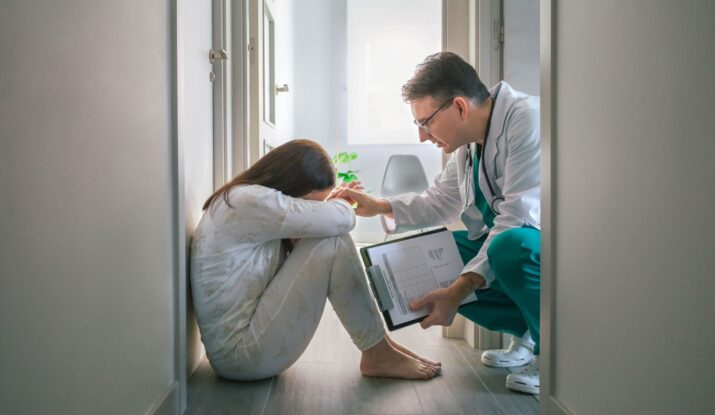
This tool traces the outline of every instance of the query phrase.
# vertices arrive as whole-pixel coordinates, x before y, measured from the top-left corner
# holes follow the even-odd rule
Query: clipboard
[[[434,230],[360,248],[360,252],[372,291],[389,331],[393,331],[420,322],[429,314],[426,308],[415,311],[409,310],[409,303],[434,289],[448,287],[463,271],[464,265],[451,232],[444,228]],[[464,305],[478,300],[473,292],[460,305]]]

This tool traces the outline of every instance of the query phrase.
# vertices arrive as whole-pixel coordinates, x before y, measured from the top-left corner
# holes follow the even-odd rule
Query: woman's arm
[[[258,242],[279,239],[293,239],[327,237],[345,234],[351,231],[355,225],[355,216],[349,203],[341,199],[334,199],[326,201],[316,201],[290,197],[276,190],[256,185],[252,185],[232,190],[231,203],[235,208],[235,214],[239,221],[237,231],[250,236],[252,240]]]

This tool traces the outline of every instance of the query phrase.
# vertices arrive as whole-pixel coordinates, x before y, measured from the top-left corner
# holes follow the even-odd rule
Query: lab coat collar
[[[502,133],[504,126],[504,121],[507,115],[507,112],[516,97],[517,93],[506,81],[502,81],[489,90],[492,97],[497,96],[493,112],[489,135],[489,138],[499,137]]]

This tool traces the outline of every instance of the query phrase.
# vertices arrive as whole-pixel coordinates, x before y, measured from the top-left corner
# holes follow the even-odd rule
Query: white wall
[[[556,2],[556,141],[555,187],[556,259],[555,396],[577,414],[637,414],[710,413],[715,405],[713,345],[715,341],[715,282],[712,259],[715,252],[715,229],[712,222],[715,211],[715,136],[712,129],[715,116],[715,56],[713,52],[715,3],[709,0],[680,2],[641,0],[608,2],[579,1]]]
[[[187,353],[187,374],[190,375],[200,362],[204,352],[190,294],[189,270],[190,246],[193,234],[202,214],[202,206],[214,189],[213,164],[214,151],[213,144],[213,87],[208,76],[213,67],[208,58],[209,51],[212,47],[212,12],[211,3],[203,0],[183,1],[180,13],[181,23],[179,36],[181,40],[178,66],[181,72],[180,110],[179,133],[183,158],[184,222],[186,234],[186,261],[187,279],[186,283],[187,303],[186,339]]]
[[[169,1],[98,2],[89,0],[37,1],[5,0],[0,11],[0,225],[3,237],[0,247],[0,413],[144,414],[173,382],[173,362],[171,242]]]
[[[422,160],[429,181],[441,171],[441,153],[430,144],[419,144],[415,128],[415,145],[348,146],[346,134],[347,113],[346,24],[346,0],[296,0],[294,7],[294,89],[294,133],[296,137],[313,139],[323,145],[332,156],[337,151],[356,151],[359,156],[353,164],[354,169],[361,170],[358,177],[374,195],[379,195],[382,178],[390,154],[416,154]],[[376,241],[385,238],[378,218],[358,218],[358,225],[352,236],[358,241]]]

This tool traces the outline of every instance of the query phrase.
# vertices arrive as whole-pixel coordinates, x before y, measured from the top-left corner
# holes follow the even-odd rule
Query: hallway
[[[443,362],[443,375],[429,381],[405,381],[361,377],[358,368],[360,355],[341,326],[331,306],[327,304],[321,323],[312,342],[298,362],[279,376],[262,381],[245,383],[226,381],[217,377],[205,358],[189,381],[188,414],[409,414],[503,414],[514,415],[538,413],[538,401],[532,396],[508,391],[505,386],[506,370],[484,367],[479,360],[480,351],[473,349],[463,340],[446,339],[441,336],[441,328],[435,327],[423,331],[417,324],[397,331],[391,335],[396,341],[425,356]]]

